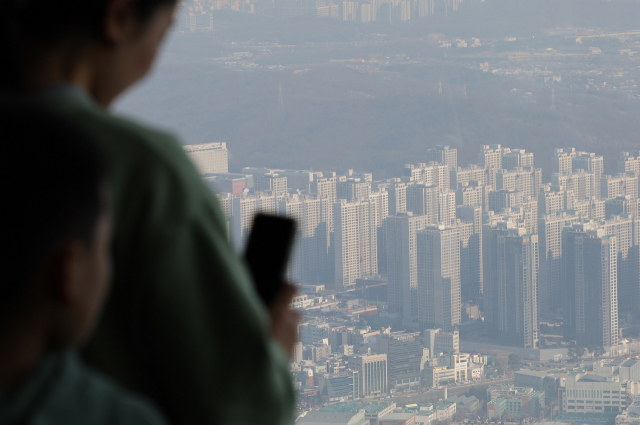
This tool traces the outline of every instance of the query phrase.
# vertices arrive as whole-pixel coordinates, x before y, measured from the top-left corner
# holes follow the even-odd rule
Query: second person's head
[[[20,41],[16,55],[20,64],[15,84],[23,90],[35,92],[60,83],[69,83],[77,85],[88,91],[100,104],[108,105],[120,94],[147,74],[153,63],[162,40],[172,23],[176,0],[68,0],[60,2],[45,0],[13,0],[17,18],[8,30],[13,38]]]

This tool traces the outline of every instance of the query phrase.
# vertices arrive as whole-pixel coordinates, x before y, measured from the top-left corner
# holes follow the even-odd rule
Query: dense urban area
[[[172,36],[155,77],[118,106],[142,118],[174,128],[189,143],[184,148],[219,201],[226,216],[229,238],[238,253],[243,253],[256,213],[293,217],[299,225],[286,277],[299,288],[291,307],[303,314],[290,372],[298,394],[296,424],[381,425],[457,423],[640,425],[640,89],[640,29],[635,22],[640,2],[623,1],[516,2],[497,0],[190,0],[181,2]]]

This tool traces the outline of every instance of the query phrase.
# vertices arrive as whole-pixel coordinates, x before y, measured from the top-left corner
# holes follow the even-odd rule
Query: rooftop
[[[586,374],[577,381],[580,382],[606,382],[607,378],[603,376],[592,374]]]

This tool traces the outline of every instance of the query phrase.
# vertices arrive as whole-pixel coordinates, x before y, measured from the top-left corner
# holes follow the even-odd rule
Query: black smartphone
[[[245,258],[253,278],[254,284],[258,293],[263,301],[268,306],[273,302],[285,281],[285,275],[294,240],[296,229],[296,224],[294,220],[270,215],[260,214],[255,216],[245,253]]]

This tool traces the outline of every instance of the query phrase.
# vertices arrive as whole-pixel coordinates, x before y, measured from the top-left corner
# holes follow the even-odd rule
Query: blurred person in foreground
[[[174,137],[111,114],[107,109],[116,97],[147,74],[174,16],[175,0],[70,0],[59,2],[44,0],[11,0],[15,17],[2,29],[9,35],[5,42],[18,59],[17,66],[3,68],[5,90],[24,93],[83,126],[108,152],[112,165],[112,199],[114,214],[114,275],[112,291],[101,320],[83,355],[87,361],[131,389],[151,397],[175,425],[215,424],[291,424],[294,405],[294,393],[288,365],[296,335],[298,315],[288,307],[295,290],[287,285],[269,311],[257,296],[244,261],[235,254],[227,239],[225,220],[217,199],[208,189]]]
[[[88,337],[102,308],[109,287],[111,218],[108,207],[106,157],[96,144],[70,124],[34,108],[2,104],[0,108],[0,131],[4,145],[0,170],[3,226],[2,241],[5,251],[1,259],[0,300],[0,423],[7,425],[90,425],[94,424],[147,425],[165,425],[162,415],[147,402],[125,390],[82,363],[74,352]]]

